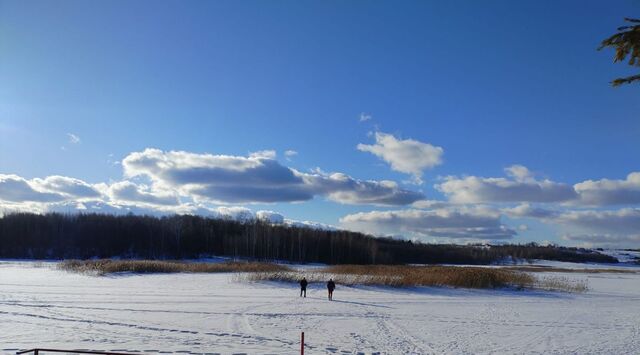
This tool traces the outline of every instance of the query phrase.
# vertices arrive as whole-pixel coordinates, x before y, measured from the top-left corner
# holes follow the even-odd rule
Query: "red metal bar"
[[[301,335],[301,355],[304,355],[304,332],[302,332]]]

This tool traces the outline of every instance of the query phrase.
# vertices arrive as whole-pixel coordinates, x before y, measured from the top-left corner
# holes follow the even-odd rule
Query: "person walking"
[[[303,277],[301,281],[300,279],[300,286],[301,290],[300,293],[300,297],[303,297],[303,293],[305,298],[306,298],[306,290],[308,283],[305,277]]]
[[[332,298],[333,292],[336,286],[333,280],[331,278],[327,283],[328,295],[328,299],[331,300],[332,300]]]

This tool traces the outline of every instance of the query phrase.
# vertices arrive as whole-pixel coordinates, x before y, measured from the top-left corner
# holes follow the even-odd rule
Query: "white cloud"
[[[260,159],[274,159],[278,156],[275,150],[260,150],[262,151],[253,152],[249,154],[250,159],[251,158]]]
[[[398,188],[397,184],[386,181],[366,181],[354,179],[342,173],[326,174],[319,172],[308,174],[286,167],[262,154],[246,157],[190,153],[173,151],[165,152],[155,149],[147,149],[142,152],[133,152],[122,161],[126,176],[132,177],[141,175],[149,177],[155,182],[176,190],[197,200],[204,200],[219,203],[291,202],[311,200],[315,196],[326,196],[332,200],[344,203],[363,204],[398,205],[409,204],[422,198],[422,194]]]
[[[25,202],[41,202],[41,203],[62,201],[66,199],[66,197],[58,193],[43,191],[37,189],[34,183],[16,175],[12,175],[0,174],[0,200],[16,203]]]
[[[567,234],[563,235],[562,239],[566,241],[574,241],[582,242],[582,245],[589,248],[596,247],[616,248],[633,247],[637,247],[640,243],[640,233],[632,235],[622,235],[600,234],[577,234],[579,235]]]
[[[436,209],[449,207],[452,205],[446,201],[432,200],[420,200],[411,204],[411,207],[421,209]]]
[[[283,215],[277,212],[264,210],[261,210],[256,212],[256,218],[260,220],[268,222],[272,224],[283,224],[285,219]]]
[[[284,152],[285,158],[289,161],[291,161],[294,156],[298,155],[298,152],[294,150],[287,150]]]
[[[575,190],[579,193],[580,197],[579,203],[587,205],[596,205],[594,206],[611,205],[640,204],[640,172],[633,172],[627,175],[626,180],[617,180],[603,179],[594,181],[588,180],[574,185]]]
[[[236,220],[244,222],[254,220],[256,217],[252,210],[245,207],[233,206],[228,207],[226,206],[222,206],[213,210],[217,215],[217,217],[222,218]]]
[[[360,144],[356,145],[358,150],[371,153],[390,164],[392,170],[412,175],[417,184],[422,182],[421,178],[424,170],[442,164],[443,148],[411,139],[402,140],[395,137],[393,135],[381,132],[376,132],[375,137],[376,143],[372,145]]]
[[[68,142],[71,144],[80,144],[81,142],[81,140],[79,136],[75,134],[71,133],[67,133],[68,138]]]
[[[545,208],[531,206],[529,203],[524,203],[514,207],[502,209],[502,212],[509,216],[514,217],[526,217],[544,219],[549,219],[556,216],[560,213],[557,211]]]
[[[122,204],[140,204],[175,206],[181,204],[176,194],[168,191],[155,191],[145,186],[137,185],[129,181],[122,181],[112,184],[109,188],[110,195],[113,201]]]
[[[617,210],[590,210],[568,211],[557,216],[554,220],[559,223],[572,226],[579,228],[588,233],[603,233],[625,235],[634,235],[640,232],[640,209],[636,208],[624,208]]]
[[[165,205],[135,202],[110,201],[84,201],[84,202],[70,201],[41,205],[39,209],[34,211],[36,213],[53,212],[68,213],[80,212],[85,213],[95,213],[121,215],[132,213],[138,215],[164,216],[177,214],[182,215],[196,215],[217,218],[232,218],[225,214],[221,214],[217,209],[202,205],[191,203],[184,203],[177,205]]]
[[[557,202],[564,202],[576,199],[577,195],[572,186],[547,180],[535,180],[524,166],[513,166],[505,170],[515,179],[497,178],[488,178],[472,176],[462,177],[447,177],[444,182],[435,186],[440,191],[447,195],[450,201],[456,203],[490,203],[495,202],[499,203],[536,202],[548,203]]]
[[[66,195],[75,198],[99,198],[101,194],[97,187],[89,184],[79,179],[62,176],[49,176],[44,179],[37,178],[32,180],[32,184],[39,187],[42,190]]]
[[[594,245],[612,247],[626,247],[640,235],[640,208],[625,208],[614,210],[591,210],[551,209],[532,206],[526,203],[510,208],[503,208],[501,212],[508,216],[518,218],[524,217],[538,219],[550,226],[563,231],[565,235],[563,239],[567,241],[581,241],[588,245]]]
[[[367,181],[355,179],[345,174],[339,173],[326,174],[320,173],[315,174],[306,174],[304,178],[310,186],[320,194],[326,195],[330,200],[341,203],[352,204],[389,205],[389,206],[410,204],[425,197],[420,193],[402,189],[395,182],[386,180],[378,181]]]
[[[340,219],[341,225],[346,228],[379,235],[405,233],[410,236],[415,235],[426,237],[472,240],[500,240],[513,238],[517,232],[501,224],[499,214],[492,210],[484,208],[447,208],[445,209],[421,210],[413,209],[386,211],[380,211],[362,212],[348,215]]]
[[[272,211],[253,211],[245,207],[235,206],[225,206],[213,207],[203,204],[191,202],[181,203],[175,191],[160,189],[159,185],[149,186],[136,184],[130,181],[120,181],[110,185],[102,184],[90,185],[81,180],[62,176],[52,176],[41,179],[28,180],[18,176],[0,174],[0,216],[9,213],[20,212],[43,213],[49,212],[70,213],[102,213],[120,215],[131,213],[139,215],[150,215],[159,216],[177,214],[187,214],[229,219],[243,222],[258,219],[271,223],[325,230],[336,230],[334,226],[316,222],[286,219],[282,214]]]
[[[224,203],[263,202],[284,202],[309,200],[313,197],[313,193],[304,183],[303,179],[292,170],[281,165],[275,160],[266,158],[261,154],[246,157],[204,154],[198,154],[181,151],[164,152],[156,149],[147,149],[142,152],[134,152],[125,157],[122,164],[126,175],[130,177],[142,175],[171,187],[186,195],[201,199]]]
[[[454,176],[447,177],[444,182],[435,186],[440,191],[447,195],[450,201],[456,203],[561,203],[575,205],[596,206],[631,205],[640,204],[640,172],[632,172],[623,180],[607,179],[583,181],[572,186],[568,184],[555,182],[548,180],[536,180],[528,168],[521,165],[514,165],[505,169],[506,174],[511,178],[489,178],[473,176],[458,177]]]
[[[284,224],[288,226],[303,228],[307,228],[319,230],[324,230],[331,231],[340,230],[336,227],[335,226],[323,223],[311,221],[305,221],[307,220],[302,221],[298,220],[285,219]]]
[[[504,169],[507,174],[512,177],[517,181],[523,182],[527,182],[534,181],[533,175],[527,167],[520,165],[513,165]]]
[[[368,121],[372,119],[372,115],[362,112],[359,116],[359,122],[363,122]]]
[[[565,231],[562,240],[583,242],[582,246],[590,247],[594,246],[609,247],[637,247],[640,236],[640,209],[634,208],[626,208],[615,210],[580,210],[548,211],[531,213],[530,206],[518,206],[522,213],[516,213],[515,216],[523,216],[541,219],[545,223]],[[510,215],[514,215],[515,208],[504,212]]]
[[[211,204],[307,201],[319,196],[345,204],[406,205],[424,198],[423,194],[401,188],[393,181],[368,181],[355,179],[345,174],[337,173],[328,174],[319,170],[313,173],[303,173],[281,165],[268,150],[244,157],[176,152],[165,152],[154,149],[148,149],[142,152],[134,152],[125,157],[122,164],[126,178],[149,179],[150,185],[136,183],[128,180],[110,183],[89,184],[79,179],[62,176],[51,176],[28,180],[16,175],[0,174],[0,208],[3,212],[14,211],[44,212],[49,211],[91,211],[111,213],[139,212],[149,214],[162,214],[179,213],[213,215],[227,215],[238,211],[210,209]]]

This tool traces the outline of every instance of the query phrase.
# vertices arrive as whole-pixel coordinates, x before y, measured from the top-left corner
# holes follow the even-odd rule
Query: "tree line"
[[[190,259],[211,256],[223,256],[261,260],[279,260],[297,263],[354,264],[403,264],[408,263],[431,264],[441,263],[460,264],[488,264],[512,258],[521,259],[542,259],[581,262],[618,262],[615,258],[588,250],[555,246],[523,245],[477,246],[445,244],[430,244],[387,238],[379,238],[356,232],[337,230],[332,231],[267,223],[261,220],[241,221],[186,215],[179,215],[159,217],[134,215],[83,214],[66,214],[52,213],[46,214],[14,213],[0,217],[0,257],[41,259],[96,258]]]

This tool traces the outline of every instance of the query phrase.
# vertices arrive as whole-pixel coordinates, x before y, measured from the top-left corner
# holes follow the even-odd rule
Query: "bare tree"
[[[488,248],[481,245],[439,245],[370,236],[361,233],[338,230],[332,231],[269,224],[261,221],[238,221],[186,215],[158,217],[127,215],[120,216],[92,214],[67,215],[54,213],[44,215],[20,213],[0,216],[0,258],[95,258],[116,257],[177,259],[216,255],[265,260],[279,259],[294,262],[315,262],[331,264],[347,263],[352,264],[442,263],[463,264],[486,264],[503,260],[508,257],[527,259],[542,259],[578,262],[617,262],[614,257],[589,251],[554,246],[522,245],[501,245]]]

